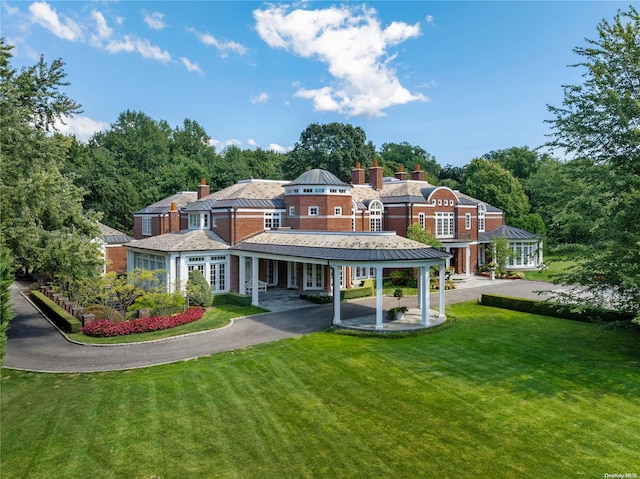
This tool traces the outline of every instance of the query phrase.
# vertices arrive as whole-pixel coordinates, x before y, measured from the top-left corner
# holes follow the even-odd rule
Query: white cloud
[[[171,61],[171,55],[166,50],[162,50],[159,46],[153,45],[146,39],[141,39],[125,35],[123,40],[116,40],[112,41],[106,46],[106,50],[111,53],[128,52],[136,52],[140,54],[145,58],[166,62]]]
[[[209,143],[210,143],[210,145],[215,147],[217,151],[223,150],[227,147],[234,145],[236,146],[240,146],[243,144],[241,141],[234,138],[232,138],[225,141],[223,141],[215,139],[211,139]]]
[[[95,20],[97,33],[97,37],[100,39],[106,39],[110,38],[113,32],[113,29],[109,27],[105,18],[101,12],[95,10],[91,13],[91,17]]]
[[[151,13],[144,13],[143,17],[144,21],[148,26],[150,28],[156,30],[160,30],[166,27],[166,23],[164,21],[164,14],[159,12],[153,12]]]
[[[434,17],[431,15],[427,15],[425,18],[425,22],[428,24],[433,25],[435,25],[434,21]]]
[[[47,2],[35,2],[29,6],[29,10],[32,20],[50,31],[55,35],[61,38],[72,41],[81,38],[81,29],[77,23],[71,19],[63,15],[59,15]]]
[[[251,146],[253,147],[257,146],[257,142],[253,139],[249,138],[247,143]]]
[[[18,7],[14,7],[9,5],[7,2],[3,2],[3,4],[2,5],[6,12],[9,16],[17,14],[20,11]]]
[[[196,63],[192,63],[188,58],[184,57],[180,57],[180,59],[186,68],[189,72],[196,72],[201,74],[203,73],[198,64]]]
[[[420,24],[409,25],[403,22],[394,22],[382,29],[375,10],[367,7],[332,7],[320,10],[295,10],[288,12],[288,6],[272,5],[264,10],[255,10],[256,29],[261,38],[271,47],[282,48],[302,57],[316,59],[327,65],[329,73],[336,79],[331,85],[316,89],[300,88],[295,92],[296,96],[312,100],[316,111],[334,111],[351,116],[379,117],[384,115],[384,109],[394,105],[427,100],[422,94],[413,94],[401,85],[395,71],[388,65],[396,57],[388,52],[388,48],[420,35]]]
[[[270,143],[266,149],[266,150],[271,151],[273,151],[279,153],[287,153],[287,152],[292,150],[294,148],[291,146],[287,147],[280,145],[276,143]]]
[[[104,130],[109,126],[108,123],[96,120],[83,116],[77,116],[75,117],[66,117],[63,119],[64,123],[59,120],[54,125],[59,132],[63,134],[72,134],[82,141],[86,141],[95,133]]]
[[[251,103],[255,104],[259,103],[263,103],[267,102],[269,98],[269,94],[265,92],[262,92],[258,94],[251,97]]]
[[[215,47],[218,51],[221,57],[227,57],[230,51],[239,55],[243,55],[247,53],[247,48],[242,44],[232,41],[221,41],[214,36],[208,33],[201,33],[193,28],[188,28],[187,31],[194,34],[200,42],[206,45]]]

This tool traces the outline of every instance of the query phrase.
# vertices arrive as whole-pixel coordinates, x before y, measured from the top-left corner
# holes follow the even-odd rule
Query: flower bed
[[[121,321],[101,320],[91,321],[81,329],[81,332],[89,336],[98,337],[109,337],[133,334],[167,329],[179,326],[193,322],[201,318],[204,314],[204,309],[198,307],[194,307],[182,313],[168,317],[160,316],[133,319],[128,321]]]

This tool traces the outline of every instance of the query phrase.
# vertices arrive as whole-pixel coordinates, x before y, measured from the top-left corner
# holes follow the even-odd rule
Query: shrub
[[[363,297],[373,296],[374,292],[373,286],[369,283],[368,287],[365,282],[365,285],[359,287],[347,289],[340,292],[340,296],[341,300],[345,300]]]
[[[115,321],[123,321],[125,318],[119,311],[114,308],[108,306],[102,305],[92,305],[85,308],[84,311],[85,314],[94,314],[97,319],[105,319]]]
[[[212,296],[211,289],[209,284],[200,270],[196,269],[190,272],[188,281],[186,287],[189,305],[194,305],[206,307],[211,306]]]
[[[127,321],[117,321],[101,320],[91,321],[81,329],[81,332],[89,336],[100,337],[109,337],[133,334],[168,329],[190,323],[202,318],[204,311],[202,308],[196,307],[176,315],[170,316],[158,316],[134,319]]]
[[[575,305],[540,300],[520,298],[490,294],[483,294],[481,297],[481,304],[489,306],[518,311],[586,322],[605,323],[610,323],[618,321],[631,322],[633,315],[616,311],[609,310],[581,309],[579,311]]]
[[[65,332],[79,332],[81,325],[80,321],[41,293],[35,290],[30,293],[31,300],[41,309],[43,313]]]
[[[185,303],[185,298],[177,292],[173,293],[147,293],[137,299],[129,309],[130,312],[134,312],[139,309],[145,309],[149,310],[151,316],[169,316],[177,313],[183,310]]]
[[[301,299],[309,301],[315,304],[325,304],[330,303],[333,301],[333,297],[328,295],[308,295],[303,293],[299,295]]]
[[[391,281],[392,285],[397,286],[402,286],[406,285],[406,281],[408,277],[407,273],[404,271],[393,271],[391,274]]]

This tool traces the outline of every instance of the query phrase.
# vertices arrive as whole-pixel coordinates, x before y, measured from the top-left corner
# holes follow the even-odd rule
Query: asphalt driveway
[[[17,316],[10,322],[4,367],[42,372],[91,372],[132,369],[191,359],[216,353],[249,347],[253,345],[325,330],[330,327],[333,313],[332,305],[313,305],[298,309],[282,312],[267,313],[255,316],[236,319],[231,326],[221,329],[203,332],[152,342],[108,346],[82,345],[71,342],[40,314],[19,292],[28,285],[17,282],[11,286],[12,309]],[[447,304],[478,298],[484,292],[493,292],[513,296],[537,298],[535,291],[553,288],[551,284],[531,281],[519,280],[513,281],[480,282],[461,289],[447,292],[446,297]],[[341,304],[341,314],[344,319],[375,314],[375,297]],[[432,307],[437,306],[438,298],[437,293],[431,296]],[[385,298],[391,308],[395,305],[395,298]]]

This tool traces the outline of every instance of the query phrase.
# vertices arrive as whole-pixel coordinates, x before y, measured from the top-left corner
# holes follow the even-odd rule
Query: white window
[[[145,217],[142,217],[142,235],[149,236],[152,234],[151,231],[151,217]]]
[[[472,217],[471,213],[466,213],[465,216],[465,226],[466,230],[470,230],[471,229],[471,225]]]
[[[454,229],[454,213],[448,212],[435,212],[436,228],[436,237],[443,238],[447,237],[449,238],[454,237],[455,232]]]
[[[334,210],[334,215],[337,216],[341,216],[342,214],[342,207],[335,207]]]
[[[199,213],[189,213],[188,220],[189,218],[189,229],[209,229],[209,213],[203,213],[197,212]]]
[[[484,232],[485,230],[486,207],[484,204],[479,204],[478,207],[478,231],[480,232]]]
[[[442,206],[442,199],[438,199],[438,206]]]
[[[448,206],[449,205],[449,201],[450,200],[446,199],[444,201],[444,206]]]
[[[375,278],[376,276],[376,272],[375,268],[359,267],[355,267],[353,272],[354,279],[359,280],[371,278]]]
[[[420,226],[424,231],[425,227],[425,213],[419,213],[419,224]]]
[[[324,265],[318,264],[311,264],[307,263],[305,266],[305,290],[322,290],[324,286]]]
[[[531,243],[514,242],[510,244],[511,251],[511,255],[508,261],[508,266],[519,267],[531,267],[536,266],[536,261],[537,253],[535,244]]]
[[[313,189],[311,188],[303,188],[303,193],[312,193],[313,191]]]
[[[279,228],[281,224],[281,214],[278,212],[264,212],[264,228],[267,229]]]
[[[324,188],[315,188],[314,191],[314,193],[324,193]]]
[[[383,207],[380,201],[375,200],[370,203],[369,207],[370,223],[370,231],[382,231],[382,219]]]
[[[295,216],[295,206],[289,206],[289,216]]]
[[[216,217],[212,217],[211,221],[212,225],[212,228],[217,228],[217,219]]]
[[[319,214],[319,207],[317,206],[309,206],[308,211],[308,215],[311,216],[318,216]]]

